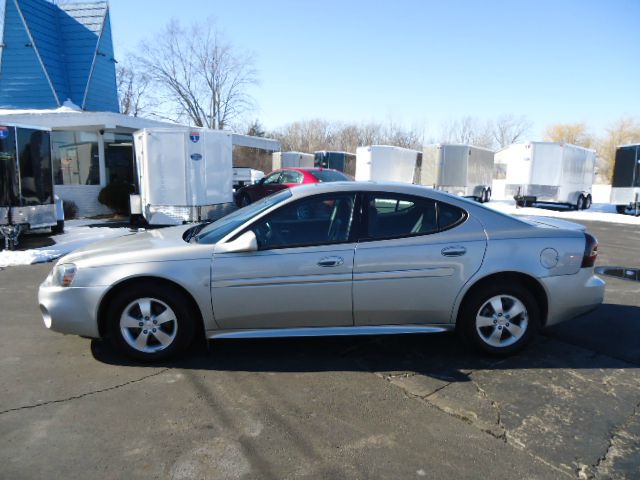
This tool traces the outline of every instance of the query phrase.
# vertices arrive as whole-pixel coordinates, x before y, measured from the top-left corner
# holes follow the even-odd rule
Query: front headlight
[[[58,286],[67,287],[71,285],[73,281],[77,271],[77,267],[73,264],[61,264],[54,267],[51,280],[53,285]]]

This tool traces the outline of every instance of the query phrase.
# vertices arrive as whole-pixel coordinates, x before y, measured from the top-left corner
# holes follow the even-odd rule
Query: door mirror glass
[[[229,253],[250,252],[258,250],[258,245],[256,237],[253,231],[249,230],[233,240],[222,244],[215,244],[214,253]]]

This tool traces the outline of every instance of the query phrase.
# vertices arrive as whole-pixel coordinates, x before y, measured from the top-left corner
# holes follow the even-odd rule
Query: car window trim
[[[431,235],[444,232],[458,226],[466,221],[469,216],[468,212],[463,208],[429,197],[392,192],[376,191],[363,192],[361,207],[361,215],[362,219],[359,231],[360,235],[356,241],[362,243],[400,239]],[[374,238],[366,236],[368,229],[368,209],[363,208],[370,200],[378,195],[381,196],[393,197],[397,200],[404,200],[409,201],[415,204],[416,202],[410,199],[425,199],[435,202],[437,230],[431,232],[419,233],[410,233],[403,235],[398,235]],[[463,213],[459,220],[444,228],[440,226],[440,203],[445,203],[450,206],[459,210]]]

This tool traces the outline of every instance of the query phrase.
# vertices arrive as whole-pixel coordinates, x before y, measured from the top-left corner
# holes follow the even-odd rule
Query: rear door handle
[[[465,254],[466,252],[466,248],[462,246],[450,246],[452,247],[447,247],[442,249],[441,252],[442,255],[448,257],[452,257],[461,256]]]
[[[317,264],[318,266],[325,267],[333,267],[342,265],[344,263],[344,259],[341,257],[325,257],[320,260]]]

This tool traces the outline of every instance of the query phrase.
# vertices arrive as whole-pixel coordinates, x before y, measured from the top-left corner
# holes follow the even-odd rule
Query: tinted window
[[[0,207],[19,206],[18,191],[18,172],[16,158],[15,127],[0,126]]]
[[[93,132],[67,131],[61,131],[51,133],[51,140],[53,147],[53,160],[55,184],[60,185],[100,185],[99,160],[97,133]]]
[[[309,172],[320,182],[332,182],[339,181],[352,180],[347,176],[340,172],[332,170],[316,170]]]
[[[287,170],[282,172],[281,177],[279,183],[286,184],[293,184],[302,183],[304,176],[301,172],[291,170]]]
[[[44,131],[21,128],[17,128],[21,183],[21,201],[23,206],[29,206],[53,203],[53,184],[51,162],[50,133]]]
[[[282,248],[309,245],[318,245],[344,242],[349,239],[352,227],[355,198],[355,194],[332,194],[308,198],[282,207],[250,227],[256,235],[260,249]]]
[[[439,228],[442,230],[449,228],[455,225],[463,220],[466,214],[463,210],[453,206],[445,203],[439,202],[438,205],[438,218]]]
[[[366,229],[366,237],[370,239],[381,239],[426,234],[438,231],[436,208],[436,202],[430,199],[414,197],[399,196],[390,194],[369,195],[366,205],[367,224]]]

